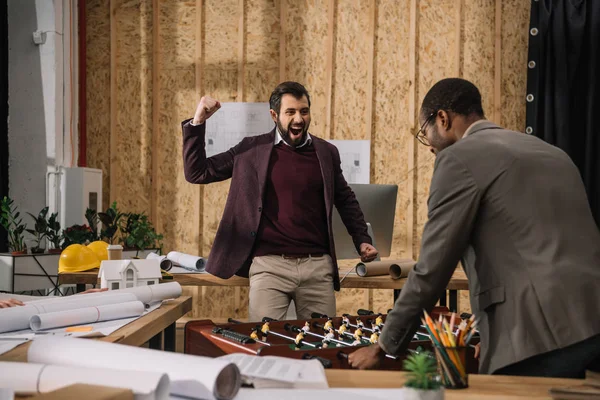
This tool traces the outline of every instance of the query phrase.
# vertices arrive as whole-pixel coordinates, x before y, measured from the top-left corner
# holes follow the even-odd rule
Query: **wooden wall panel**
[[[311,119],[310,132],[322,138],[328,138],[328,133],[324,131],[327,119],[326,111],[328,99],[327,76],[327,55],[329,50],[327,44],[328,22],[328,9],[335,2],[332,0],[280,0],[284,3],[285,21],[283,25],[283,33],[285,37],[285,76],[279,79],[301,82],[307,89],[311,97]]]
[[[87,162],[89,167],[101,169],[103,173],[103,194],[102,208],[106,209],[109,205],[110,171],[110,56],[110,0],[88,0],[86,4],[86,69],[86,97],[87,111],[86,115],[87,139]]]
[[[417,112],[419,112],[420,106],[425,95],[432,85],[444,78],[453,76],[454,67],[457,61],[453,45],[455,26],[454,0],[419,0],[418,5],[418,41],[417,52],[418,56],[417,73]],[[433,170],[434,157],[429,148],[417,143],[416,176],[416,189],[417,195],[415,204],[416,216],[416,222],[414,234],[415,256],[418,256],[423,228],[427,218],[427,200],[429,193],[429,187]]]
[[[482,95],[482,102],[484,111],[487,117],[491,119],[493,110],[494,80],[494,34],[495,0],[478,0],[474,1],[465,1],[463,7],[464,34],[463,38],[462,47],[463,54],[462,63],[463,78],[471,81],[478,87]]]
[[[501,63],[501,100],[502,108],[501,123],[504,127],[524,132],[525,127],[527,63],[527,52],[529,36],[530,1],[524,2],[517,0],[502,0],[501,25],[502,50]]]
[[[195,204],[198,193],[196,187],[185,180],[183,172],[181,121],[193,116],[197,100],[195,93],[195,67],[194,62],[195,48],[196,4],[195,0],[180,1],[162,0],[159,6],[159,18],[160,24],[157,66],[159,70],[157,86],[159,95],[154,99],[158,102],[157,131],[154,138],[156,142],[154,160],[157,164],[158,170],[156,186],[157,190],[157,218],[155,222],[159,230],[165,236],[164,245],[166,249],[175,249],[197,255],[199,239],[195,217]]]
[[[115,163],[117,173],[111,177],[111,188],[115,191],[110,195],[116,201],[122,211],[151,213],[151,167],[152,118],[152,4],[149,0],[126,1],[113,0],[115,4],[116,42],[116,78],[116,98],[111,100],[116,106],[116,120],[114,136],[116,153],[111,154],[111,163]]]
[[[480,88],[487,117],[497,116],[502,125],[515,129],[524,129],[529,4],[514,0],[228,0],[89,0],[87,6],[88,166],[104,169],[104,208],[113,197],[123,210],[152,213],[157,228],[165,234],[165,251],[179,250],[208,256],[225,204],[230,181],[200,187],[185,182],[181,161],[181,120],[192,116],[200,95],[206,94],[223,101],[267,101],[271,91],[281,80],[295,80],[305,84],[311,94],[312,106],[311,133],[324,138],[347,139],[371,139],[371,182],[399,184],[392,257],[417,256],[424,223],[427,219],[427,199],[434,157],[413,138],[418,125],[414,120],[424,95],[437,80],[458,75],[473,81]],[[185,289],[194,296],[194,317],[247,317],[247,289]],[[385,312],[392,304],[392,291],[343,290],[337,294],[337,313],[352,312],[361,307]],[[341,267],[353,266],[355,261],[343,261]],[[496,39],[497,15],[501,25]],[[501,105],[494,114],[493,104]]]
[[[412,193],[409,189],[409,178],[413,178],[409,170],[408,147],[413,138],[410,123],[406,117],[410,93],[409,60],[409,31],[410,17],[408,12],[410,0],[387,0],[378,2],[378,10],[376,27],[374,85],[374,124],[372,136],[371,169],[372,182],[379,184],[398,184],[398,190],[391,258],[410,257],[410,251],[407,247],[407,215],[411,202]],[[373,290],[373,310],[386,311],[393,306],[392,295],[389,290]]]

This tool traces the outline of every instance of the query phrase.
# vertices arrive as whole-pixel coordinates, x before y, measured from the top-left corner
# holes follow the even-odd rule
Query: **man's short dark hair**
[[[289,94],[293,95],[297,99],[301,99],[303,95],[307,97],[309,108],[310,106],[310,97],[305,87],[301,84],[297,82],[288,81],[280,83],[273,91],[270,97],[269,104],[270,102],[270,108],[274,110],[279,115],[281,104],[281,99],[284,94]]]
[[[421,109],[421,117],[426,118],[440,110],[450,111],[465,116],[469,116],[475,114],[480,117],[484,117],[484,114],[481,101],[481,94],[474,84],[466,80],[458,78],[447,78],[436,83],[429,91],[424,98]]]

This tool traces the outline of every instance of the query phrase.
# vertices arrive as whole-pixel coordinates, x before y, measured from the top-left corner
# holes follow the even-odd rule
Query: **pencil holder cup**
[[[466,371],[467,363],[467,346],[448,347],[436,345],[434,346],[440,377],[445,388],[450,389],[462,389],[468,387],[468,375]]]

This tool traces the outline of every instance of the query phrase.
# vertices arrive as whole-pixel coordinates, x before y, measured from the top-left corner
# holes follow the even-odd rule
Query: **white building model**
[[[158,284],[161,277],[160,264],[158,259],[137,259],[133,260],[129,259],[127,260],[106,260],[101,262],[99,274],[101,281],[101,288],[109,288],[109,290],[114,290],[139,286],[153,285]]]

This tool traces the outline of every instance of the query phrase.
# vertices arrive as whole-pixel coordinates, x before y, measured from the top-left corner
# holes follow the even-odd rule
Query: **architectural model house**
[[[134,260],[114,260],[102,261],[100,268],[99,275],[101,279],[101,288],[108,288],[111,290],[158,284],[161,277],[160,264],[158,259],[136,259]]]

